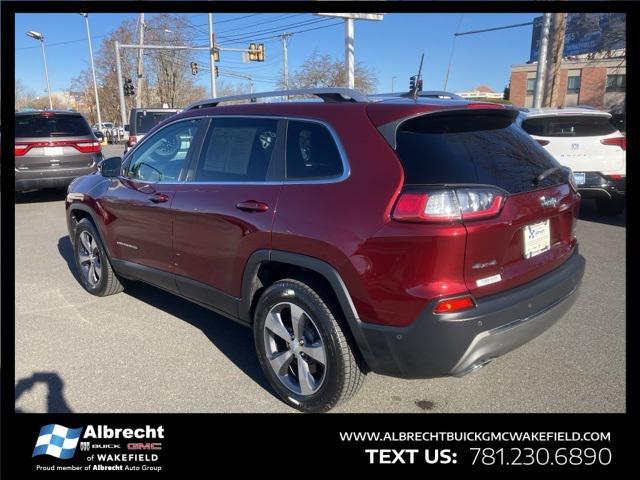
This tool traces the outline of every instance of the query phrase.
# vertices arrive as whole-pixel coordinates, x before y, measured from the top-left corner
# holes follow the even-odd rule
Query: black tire
[[[620,214],[624,211],[625,207],[625,201],[621,199],[610,199],[606,200],[596,200],[596,206],[598,211],[601,215],[610,216],[616,216]]]
[[[94,295],[102,297],[119,293],[123,290],[123,285],[119,280],[112,267],[101,239],[97,230],[92,222],[86,218],[79,221],[76,226],[74,233],[74,257],[79,280],[85,290]],[[94,284],[89,280],[88,275],[84,272],[86,263],[81,267],[80,260],[81,253],[87,253],[87,249],[85,248],[81,239],[83,232],[87,232],[91,238],[95,241],[95,247],[91,253],[99,259],[100,273],[99,278]]]
[[[253,325],[255,347],[260,365],[271,386],[285,403],[303,412],[319,412],[328,411],[339,404],[348,400],[357,392],[364,380],[365,374],[342,326],[326,302],[315,290],[305,283],[292,279],[284,279],[268,287],[261,296],[256,306]],[[272,308],[283,303],[293,304],[302,308],[312,320],[313,325],[322,338],[326,354],[326,362],[323,379],[317,391],[309,395],[302,395],[293,391],[284,384],[276,374],[269,362],[265,344],[265,323]]]

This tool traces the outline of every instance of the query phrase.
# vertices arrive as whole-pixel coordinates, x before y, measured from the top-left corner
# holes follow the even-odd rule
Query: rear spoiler
[[[426,115],[442,117],[459,116],[492,115],[509,117],[512,123],[518,115],[518,109],[497,104],[483,103],[470,104],[463,108],[455,108],[441,109],[421,112],[389,122],[379,126],[378,129],[392,149],[396,150],[397,146],[396,135],[400,126],[406,122]]]

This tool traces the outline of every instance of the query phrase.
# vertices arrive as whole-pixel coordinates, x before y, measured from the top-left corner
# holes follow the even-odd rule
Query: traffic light
[[[410,91],[422,91],[423,81],[422,79],[417,76],[411,76],[410,79]]]
[[[131,96],[135,95],[135,89],[133,85],[132,80],[129,78],[124,78],[124,82],[123,87],[125,97],[126,96]]]
[[[214,61],[217,62],[221,61],[220,60],[219,49],[216,47],[214,47],[213,52]]]
[[[196,75],[198,72],[198,66],[196,62],[190,62],[191,70],[192,75]]]
[[[218,78],[219,76],[219,67],[217,66],[215,66],[215,77]]]
[[[249,61],[257,61],[262,62],[265,58],[265,48],[263,43],[259,44],[254,43],[250,43],[248,49],[249,57]]]

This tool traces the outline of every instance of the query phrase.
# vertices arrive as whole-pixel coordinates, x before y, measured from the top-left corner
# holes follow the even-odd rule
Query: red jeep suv
[[[573,305],[586,262],[578,252],[575,230],[580,200],[571,174],[513,122],[518,111],[497,104],[427,98],[371,97],[350,89],[311,89],[228,97],[198,102],[157,126],[123,158],[104,159],[97,173],[79,178],[70,185],[66,202],[67,223],[83,288],[100,297],[122,291],[122,279],[143,281],[185,298],[252,328],[259,362],[272,387],[285,402],[302,411],[326,411],[354,395],[367,372],[406,378],[424,378],[465,374],[528,341],[552,325]],[[323,101],[255,102],[262,97],[316,96]]]

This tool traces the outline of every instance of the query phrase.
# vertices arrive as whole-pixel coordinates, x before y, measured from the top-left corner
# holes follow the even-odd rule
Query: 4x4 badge
[[[547,198],[543,196],[539,198],[539,200],[540,204],[544,207],[556,207],[559,201],[556,197]]]

